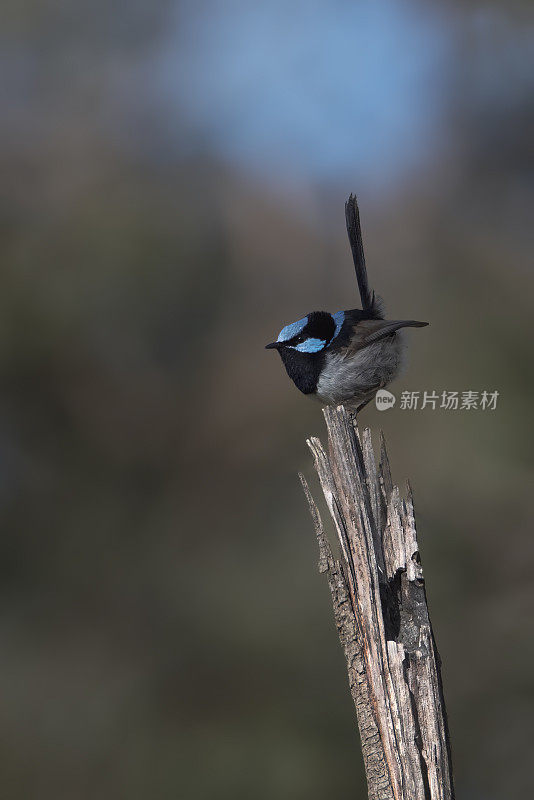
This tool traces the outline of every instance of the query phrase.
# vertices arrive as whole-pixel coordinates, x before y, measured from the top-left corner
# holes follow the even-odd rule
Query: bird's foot
[[[352,425],[356,431],[358,427],[358,415],[363,409],[370,401],[370,399],[359,404],[356,408],[349,411],[349,415]]]

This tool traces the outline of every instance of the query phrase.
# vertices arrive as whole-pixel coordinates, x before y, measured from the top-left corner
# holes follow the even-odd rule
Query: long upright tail
[[[369,289],[363,244],[357,200],[355,195],[351,194],[345,205],[346,226],[352,253],[362,306],[362,310],[366,311],[371,315],[379,318],[381,314],[380,302],[373,291]]]

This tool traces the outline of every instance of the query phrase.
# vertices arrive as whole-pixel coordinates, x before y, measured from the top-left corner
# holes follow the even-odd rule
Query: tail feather
[[[379,298],[376,297],[374,291],[369,289],[363,244],[357,200],[355,195],[351,194],[345,205],[346,226],[352,253],[362,306],[362,310],[377,317],[381,317],[381,306]]]

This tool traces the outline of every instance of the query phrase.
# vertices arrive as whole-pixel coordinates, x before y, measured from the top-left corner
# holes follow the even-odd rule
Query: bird
[[[382,299],[369,289],[357,198],[352,192],[345,204],[346,225],[362,307],[337,312],[315,311],[282,328],[276,341],[267,344],[265,349],[274,349],[278,351],[288,375],[302,393],[316,398],[325,405],[345,405],[355,416],[373,399],[378,390],[384,388],[396,377],[402,364],[403,348],[400,330],[409,327],[424,327],[429,323],[413,320],[384,320]]]

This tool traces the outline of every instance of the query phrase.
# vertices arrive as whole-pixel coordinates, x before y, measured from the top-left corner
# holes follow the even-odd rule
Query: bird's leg
[[[349,410],[349,417],[353,427],[356,431],[358,427],[358,415],[366,405],[370,402],[372,398],[365,401],[358,405],[355,410]]]
[[[369,399],[360,404],[357,408],[355,414],[355,416],[362,411],[365,406],[370,402],[372,398],[369,398]]]

